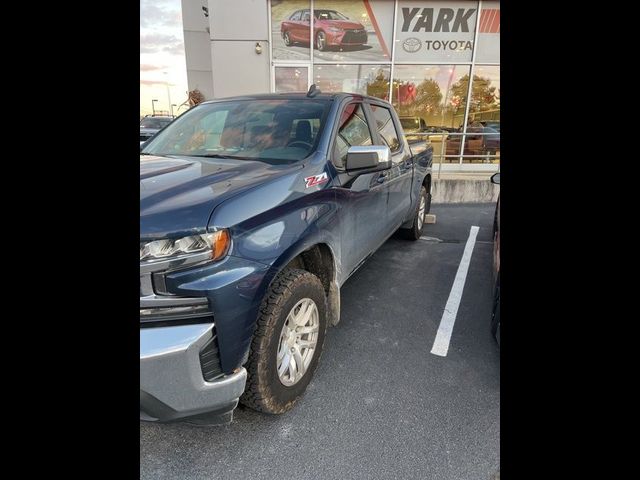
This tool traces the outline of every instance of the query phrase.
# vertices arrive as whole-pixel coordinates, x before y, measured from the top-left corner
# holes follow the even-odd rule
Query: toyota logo
[[[410,37],[405,40],[402,44],[403,49],[407,52],[410,53],[414,53],[421,49],[422,43],[420,39],[414,37]]]

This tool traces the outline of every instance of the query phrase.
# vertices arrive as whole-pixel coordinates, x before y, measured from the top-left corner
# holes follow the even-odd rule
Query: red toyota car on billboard
[[[321,51],[326,51],[329,47],[342,46],[361,46],[367,44],[367,33],[365,28],[361,23],[349,20],[346,16],[334,10],[321,10],[314,10],[314,47]],[[291,46],[295,43],[309,44],[310,28],[310,10],[296,10],[289,18],[281,23],[281,34],[286,46]]]

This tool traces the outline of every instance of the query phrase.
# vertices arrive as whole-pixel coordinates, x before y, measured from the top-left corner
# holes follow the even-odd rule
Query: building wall
[[[211,43],[210,55],[213,68],[213,88],[216,98],[238,95],[270,92],[269,44],[268,39],[268,5],[266,0],[209,0]],[[262,53],[256,53],[256,44],[261,45]]]
[[[182,13],[188,88],[191,91],[197,89],[208,99],[214,98],[213,79],[213,74],[210,51],[209,19],[205,15],[203,7],[207,8],[207,0],[182,0]]]

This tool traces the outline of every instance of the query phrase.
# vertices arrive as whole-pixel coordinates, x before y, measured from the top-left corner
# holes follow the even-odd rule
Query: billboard
[[[272,0],[271,23],[274,61],[309,61],[311,43],[315,62],[357,62],[390,61],[391,55],[394,2],[382,0],[315,0],[312,22],[309,1]]]
[[[420,62],[443,61],[452,62],[471,61],[472,57],[474,36],[476,24],[478,3],[474,1],[443,2],[399,1],[396,26],[396,61]]]

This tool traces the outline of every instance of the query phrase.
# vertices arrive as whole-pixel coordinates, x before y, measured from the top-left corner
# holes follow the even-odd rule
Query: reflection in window
[[[393,104],[402,121],[408,117],[416,124],[424,124],[426,128],[447,130],[456,129],[462,125],[466,103],[466,91],[459,80],[466,74],[468,79],[469,66],[453,65],[430,66],[420,65],[396,65],[394,74],[393,89]]]
[[[463,163],[499,163],[500,159],[500,79],[499,66],[490,66],[476,65],[474,69],[473,81],[471,87],[471,98],[467,123],[467,133],[471,133],[465,138]],[[468,88],[468,75],[460,79],[464,89]],[[476,155],[480,157],[466,157],[466,155]],[[484,135],[473,135],[481,132]]]
[[[296,92],[307,92],[307,67],[275,67],[275,93]]]
[[[372,144],[372,140],[369,128],[361,104],[354,103],[347,106],[343,112],[340,119],[340,124],[334,147],[334,164],[338,167],[343,167],[346,160],[348,148],[351,146],[363,146]]]
[[[391,152],[397,152],[400,148],[400,144],[396,130],[389,109],[372,105],[371,104],[371,109],[374,115],[379,133],[385,143],[389,148]]]
[[[324,92],[339,92],[356,93],[364,95],[369,95],[388,100],[390,72],[390,67],[377,65],[316,65],[314,68],[315,76],[314,83]]]
[[[485,125],[486,122],[491,122],[491,127],[495,129],[496,123],[499,132],[500,112],[500,77],[499,66],[485,66],[477,65],[474,70],[472,89],[471,102],[469,112],[469,125],[478,126]],[[461,80],[463,88],[468,89],[468,75]]]

